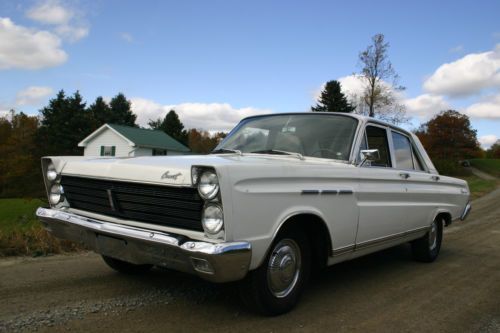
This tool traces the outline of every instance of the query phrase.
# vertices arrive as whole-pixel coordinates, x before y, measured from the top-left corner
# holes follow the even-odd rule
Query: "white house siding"
[[[146,148],[138,147],[134,150],[133,155],[134,156],[152,156],[152,149],[150,148]]]
[[[115,156],[129,156],[129,152],[135,148],[131,147],[127,141],[107,128],[100,133],[87,143],[87,145],[84,150],[84,156],[100,156],[101,146],[116,146]]]

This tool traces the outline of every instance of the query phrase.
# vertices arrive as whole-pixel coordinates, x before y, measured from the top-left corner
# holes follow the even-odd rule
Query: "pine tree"
[[[350,104],[347,100],[346,96],[342,93],[341,89],[341,85],[337,80],[332,80],[327,82],[323,91],[322,91],[317,103],[316,106],[311,107],[311,111],[316,112],[339,112],[348,113],[354,111],[355,107]]]
[[[42,119],[40,128],[38,134],[38,143],[47,154],[66,155],[81,155],[81,149],[77,146],[80,141],[92,132],[92,120],[86,109],[86,105],[78,91],[72,96],[67,97],[62,89],[54,99],[49,100],[49,105],[40,110]]]
[[[163,131],[170,136],[176,140],[186,145],[188,144],[188,134],[186,130],[184,130],[184,126],[180,120],[177,114],[174,110],[170,110],[163,120],[158,118],[156,121],[151,121],[148,123],[150,127],[154,129]]]
[[[136,123],[135,123],[137,116],[132,112],[131,107],[131,102],[127,99],[123,93],[119,93],[114,97],[110,100],[109,106],[111,110],[111,114],[109,118],[106,122],[116,124],[137,127]]]
[[[93,131],[106,123],[111,123],[114,119],[112,118],[111,109],[108,104],[104,101],[103,97],[100,96],[96,98],[94,103],[90,105],[88,109],[90,117],[92,118],[93,124]]]

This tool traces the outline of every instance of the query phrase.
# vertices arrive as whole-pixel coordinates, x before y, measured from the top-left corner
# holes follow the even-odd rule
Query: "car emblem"
[[[166,171],[161,177],[161,179],[170,179],[177,180],[178,177],[182,175],[182,173],[172,174],[171,176],[170,171]]]

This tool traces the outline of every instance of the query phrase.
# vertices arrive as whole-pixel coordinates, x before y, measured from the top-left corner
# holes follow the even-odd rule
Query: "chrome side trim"
[[[377,239],[371,240],[356,244],[355,249],[355,251],[367,248],[374,246],[377,246],[383,243],[391,242],[398,239],[404,238],[413,234],[416,234],[421,233],[424,231],[428,231],[430,227],[426,226],[427,227],[423,227],[412,230],[399,233],[383,237]]]

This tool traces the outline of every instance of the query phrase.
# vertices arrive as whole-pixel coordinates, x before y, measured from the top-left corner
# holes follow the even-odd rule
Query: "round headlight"
[[[47,172],[46,176],[48,180],[52,182],[52,181],[56,180],[57,176],[58,176],[57,172],[53,169],[49,169]]]
[[[198,187],[198,191],[200,195],[203,199],[210,200],[216,197],[218,193],[219,189],[219,185],[218,178],[215,172],[211,171],[206,171],[202,173],[199,179]]]
[[[224,222],[223,221],[223,212],[220,206],[213,204],[211,204],[206,206],[203,212],[202,223],[204,229],[206,233],[213,234],[217,234],[222,230]]]
[[[50,192],[49,199],[50,203],[54,205],[60,202],[62,198],[63,193],[64,193],[62,185],[56,184],[51,187]]]

